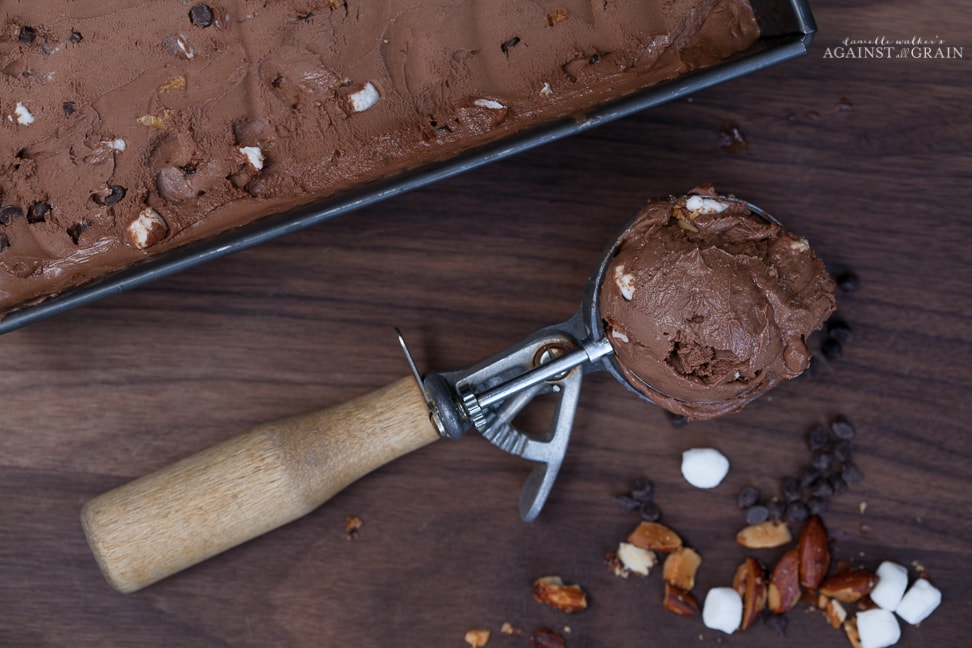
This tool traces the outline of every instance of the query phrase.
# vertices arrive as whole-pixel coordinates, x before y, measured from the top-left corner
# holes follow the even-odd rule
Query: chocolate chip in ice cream
[[[72,30],[68,38],[68,41],[73,44],[79,43],[83,40],[83,36],[80,32]]]
[[[68,227],[66,231],[71,240],[75,245],[79,244],[81,235],[91,227],[92,223],[85,219],[74,224]]]
[[[27,44],[32,43],[36,40],[37,32],[33,27],[25,25],[20,28],[18,38],[19,42]]]
[[[45,201],[37,201],[32,204],[27,214],[27,223],[34,224],[45,222],[47,216],[51,211],[51,206],[49,202]]]
[[[103,192],[92,194],[91,199],[97,204],[105,206],[108,206],[116,204],[124,198],[127,192],[125,188],[119,185],[111,185]]]
[[[22,210],[17,205],[7,205],[0,208],[0,225],[7,225],[15,219],[23,216]]]
[[[510,50],[511,49],[520,43],[521,38],[514,36],[501,44],[500,48],[503,53],[508,55]]]
[[[214,15],[212,9],[208,5],[200,3],[195,5],[191,8],[189,13],[190,21],[196,26],[203,28],[209,27],[214,22]]]

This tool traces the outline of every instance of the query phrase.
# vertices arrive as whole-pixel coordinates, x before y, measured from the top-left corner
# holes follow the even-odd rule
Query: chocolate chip
[[[853,444],[849,441],[839,441],[834,448],[834,458],[840,462],[845,462],[849,461],[853,453]]]
[[[643,520],[651,522],[657,521],[661,518],[662,512],[659,506],[654,501],[649,501],[647,502],[643,502],[639,510],[640,516]]]
[[[840,475],[834,475],[828,479],[828,482],[834,495],[840,495],[848,490],[848,484]]]
[[[83,39],[82,34],[76,31],[72,30],[68,38],[68,42],[75,44],[80,43]]]
[[[832,435],[829,427],[822,425],[817,425],[807,433],[807,443],[808,447],[811,452],[822,450],[828,448],[832,442]]]
[[[841,478],[848,484],[852,484],[859,483],[862,479],[862,474],[855,464],[848,462],[842,467]]]
[[[843,415],[839,415],[831,421],[830,426],[834,436],[839,439],[845,441],[850,441],[856,436],[856,429],[852,422]]]
[[[646,478],[641,478],[636,480],[632,483],[631,494],[632,497],[640,502],[644,502],[651,501],[653,497],[654,484]]]
[[[754,486],[750,485],[742,488],[737,495],[737,503],[740,509],[745,509],[757,504],[761,496],[760,490]]]
[[[189,176],[195,174],[197,169],[195,165],[190,163],[183,166],[179,167],[186,176]]]
[[[784,519],[788,522],[801,522],[807,519],[810,514],[807,506],[802,502],[793,502],[787,506],[784,515]]]
[[[214,17],[212,9],[207,4],[197,4],[192,7],[189,13],[190,21],[195,25],[202,28],[208,27],[213,23]]]
[[[14,205],[7,205],[0,208],[0,225],[6,225],[16,218],[23,217],[23,212],[19,207]]]
[[[789,619],[784,614],[770,614],[765,616],[765,624],[771,629],[780,637],[784,637]]]
[[[853,338],[853,332],[850,326],[843,320],[839,318],[831,318],[827,324],[827,335],[832,338],[843,344],[850,342]]]
[[[113,205],[119,202],[125,197],[127,190],[123,187],[119,185],[111,185],[108,189],[108,194],[93,194],[91,197],[94,202],[100,205]]]
[[[599,53],[595,53],[595,54],[591,56],[588,60],[589,63],[593,65],[600,63],[601,59],[601,54]]]
[[[832,453],[824,451],[818,451],[813,454],[811,461],[812,467],[822,472],[825,472],[829,470],[833,464],[834,460],[834,456]]]
[[[786,502],[792,502],[798,500],[801,496],[801,481],[794,477],[785,477],[781,482],[781,495]]]
[[[745,514],[746,523],[751,525],[763,522],[769,519],[770,515],[768,507],[764,505],[757,504],[749,507],[746,509]]]
[[[834,492],[828,480],[821,480],[819,483],[815,484],[811,491],[812,495],[811,499],[815,498],[822,499],[827,499],[833,496]]]
[[[521,38],[515,36],[501,44],[501,50],[503,53],[508,55],[510,49],[520,43]]]
[[[640,507],[641,503],[629,494],[615,496],[615,502],[622,511],[629,513],[636,511]]]
[[[9,238],[6,233],[0,233],[0,253],[10,247],[10,243]]]
[[[67,233],[73,242],[78,245],[81,234],[92,226],[91,221],[83,220],[67,228]]]
[[[786,510],[786,504],[779,500],[774,499],[767,503],[766,506],[770,520],[781,520]]]
[[[680,428],[687,424],[687,418],[683,415],[678,415],[671,412],[665,411],[666,415],[671,425],[676,428]]]
[[[850,293],[857,291],[860,286],[860,278],[854,271],[846,271],[837,276],[835,280],[839,289],[843,292]]]
[[[807,501],[807,510],[810,515],[819,515],[825,512],[827,508],[827,504],[826,499],[813,497]]]
[[[67,101],[62,103],[62,110],[66,116],[71,116],[76,110],[74,102]]]
[[[37,35],[36,31],[33,27],[27,26],[21,26],[19,33],[19,41],[22,43],[33,43],[35,40]]]
[[[840,360],[843,356],[843,349],[841,343],[830,336],[821,343],[821,352],[826,359],[832,361]]]
[[[807,487],[816,481],[821,477],[821,472],[811,466],[806,466],[800,469],[798,478],[799,482],[802,487]]]
[[[33,203],[28,211],[27,218],[27,223],[34,224],[44,222],[51,209],[50,203],[43,201],[38,201]]]

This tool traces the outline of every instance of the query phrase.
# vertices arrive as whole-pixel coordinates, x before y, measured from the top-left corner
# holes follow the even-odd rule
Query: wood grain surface
[[[763,624],[730,637],[663,610],[661,573],[620,580],[602,562],[638,521],[613,503],[636,477],[651,477],[664,518],[703,557],[695,593],[726,584],[747,552],[733,542],[743,520],[735,495],[746,484],[770,494],[809,460],[803,434],[841,413],[857,424],[854,456],[864,480],[831,502],[824,519],[834,538],[833,555],[870,568],[887,559],[924,572],[944,592],[943,606],[917,628],[903,624],[901,646],[963,646],[972,630],[970,463],[972,459],[972,153],[972,15],[963,2],[812,2],[820,32],[808,56],[495,164],[5,335],[0,348],[0,646],[325,646],[462,648],[467,629],[490,629],[489,647],[526,646],[536,627],[558,629],[573,647],[696,646],[846,646],[848,641],[805,602],[789,613],[785,640]],[[856,271],[861,287],[838,295],[838,311],[854,331],[839,360],[816,359],[814,370],[730,417],[678,427],[602,373],[586,377],[568,456],[551,499],[537,521],[526,525],[517,516],[517,494],[531,467],[474,436],[430,445],[372,473],[308,516],[130,596],[109,589],[86,545],[78,516],[84,503],[99,494],[260,424],[343,402],[388,384],[408,372],[393,327],[404,330],[424,372],[466,367],[573,313],[602,247],[648,197],[687,190],[706,181],[767,208],[810,240],[834,273]],[[963,58],[850,59],[825,55],[843,39],[936,39],[961,50]],[[701,445],[718,447],[733,463],[727,480],[710,492],[689,487],[678,472],[681,451]],[[571,617],[533,601],[531,583],[549,574],[583,585],[590,608]],[[748,140],[745,152],[729,153],[719,141],[728,121]],[[347,515],[363,521],[353,540],[345,530]],[[770,564],[781,552],[767,549],[756,555]],[[541,411],[523,425],[544,425]],[[501,633],[505,621],[523,634]]]

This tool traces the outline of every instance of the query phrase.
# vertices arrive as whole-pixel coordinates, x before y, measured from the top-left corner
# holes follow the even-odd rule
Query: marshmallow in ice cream
[[[691,419],[707,419],[737,410],[782,381],[797,376],[808,367],[812,354],[806,343],[811,333],[821,327],[835,307],[833,280],[806,240],[750,212],[745,202],[716,195],[711,186],[703,186],[682,197],[650,202],[622,235],[599,288],[599,311],[620,371],[632,387],[663,408]]]

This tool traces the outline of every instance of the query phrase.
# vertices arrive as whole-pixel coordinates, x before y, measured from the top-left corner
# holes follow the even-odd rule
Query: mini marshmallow
[[[727,634],[731,634],[741,625],[743,610],[743,603],[741,597],[732,587],[717,587],[709,590],[704,601],[702,613],[703,624],[708,628],[721,631]]]
[[[623,332],[616,329],[611,329],[611,334],[610,332],[611,337],[620,341],[624,343],[629,343],[630,341],[627,335]]]
[[[374,85],[367,81],[361,89],[351,94],[347,97],[352,112],[362,112],[371,108],[378,102],[380,96]]]
[[[693,195],[686,200],[686,207],[689,211],[696,212],[707,215],[720,213],[728,207],[728,204],[715,198]]]
[[[138,217],[130,223],[127,229],[132,243],[139,249],[145,249],[162,240],[168,232],[168,225],[159,213],[148,207],[141,211]]]
[[[626,301],[630,301],[633,297],[635,289],[634,279],[635,279],[634,275],[630,273],[625,273],[622,265],[615,267],[614,280],[620,291],[623,297]]]
[[[860,638],[861,648],[886,648],[895,644],[899,641],[901,634],[900,626],[893,613],[884,609],[877,608],[860,612],[856,615],[858,633]]]
[[[22,102],[17,102],[15,106],[15,114],[16,122],[21,125],[27,125],[32,124],[35,120],[34,116],[30,112]]]
[[[709,489],[718,486],[729,472],[729,461],[722,453],[713,448],[695,448],[683,452],[681,468],[683,476],[689,484],[702,489]]]
[[[506,106],[494,100],[486,99],[478,99],[473,102],[475,106],[493,110],[505,110]]]
[[[544,82],[544,83],[539,93],[543,96],[548,97],[553,95],[553,91],[551,86],[550,86],[549,82]]]
[[[908,584],[908,573],[906,568],[898,564],[886,560],[880,564],[876,572],[878,583],[870,593],[870,597],[874,603],[885,610],[894,611],[902,599]]]
[[[120,138],[116,138],[112,140],[108,140],[104,142],[109,148],[119,152],[125,151],[127,146],[125,140]]]
[[[943,594],[926,579],[920,577],[911,587],[902,598],[895,610],[898,615],[909,624],[916,625],[925,619],[940,605]]]
[[[617,556],[625,568],[633,572],[643,576],[647,576],[653,567],[657,565],[658,561],[656,554],[651,551],[626,542],[621,542],[617,551]]]
[[[261,149],[255,146],[245,146],[238,149],[244,155],[247,161],[255,170],[260,171],[263,167],[265,159]]]

